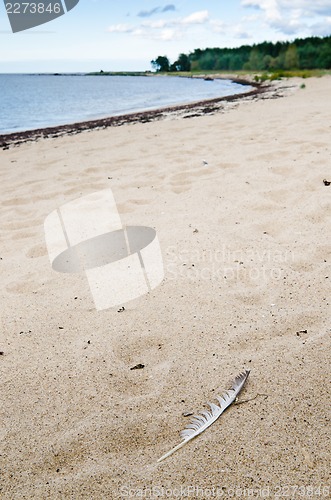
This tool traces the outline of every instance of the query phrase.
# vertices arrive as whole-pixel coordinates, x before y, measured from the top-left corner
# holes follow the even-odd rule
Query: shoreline
[[[254,89],[243,93],[197,101],[189,103],[163,107],[142,111],[117,115],[91,120],[86,120],[79,122],[16,132],[11,132],[7,134],[0,134],[0,147],[4,150],[9,149],[10,146],[18,146],[27,142],[33,142],[42,139],[54,138],[67,135],[74,135],[86,131],[137,123],[144,123],[152,121],[160,120],[170,115],[176,114],[187,111],[191,113],[186,118],[197,116],[197,113],[202,114],[210,114],[216,111],[225,103],[237,102],[246,98],[257,98],[261,95],[266,93],[273,87],[269,84],[262,84],[242,79],[230,79],[235,83],[252,86]]]

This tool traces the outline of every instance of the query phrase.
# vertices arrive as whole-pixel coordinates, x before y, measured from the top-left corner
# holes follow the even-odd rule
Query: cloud
[[[160,20],[152,21],[146,21],[142,23],[142,26],[145,27],[153,29],[161,29],[165,28],[170,24],[166,21],[161,19]]]
[[[241,0],[241,5],[245,7],[252,7],[264,11],[268,18],[272,18],[276,15],[278,16],[291,14],[291,12],[298,12],[302,16],[331,15],[331,4],[330,0],[258,0]]]
[[[166,5],[164,8],[163,8],[161,12],[177,11],[176,10],[176,9],[175,5],[171,4]]]
[[[306,31],[307,27],[306,25],[298,20],[292,19],[289,20],[285,19],[282,19],[275,21],[271,24],[276,30],[286,35],[292,35],[296,36],[298,33],[302,33]]]
[[[125,24],[115,24],[117,25],[112,25],[108,27],[107,31],[111,33],[130,33],[134,31],[134,29],[132,26]]]
[[[247,31],[247,21],[243,20],[244,21],[237,24],[231,23],[230,24],[223,21],[215,19],[210,21],[210,25],[212,32],[224,37],[228,39],[241,41],[239,40],[248,40],[252,39],[252,35]],[[255,17],[253,20],[255,21]],[[222,45],[225,46],[226,44]]]
[[[157,39],[165,41],[172,41],[181,38],[181,37],[180,33],[177,30],[169,28],[161,31],[158,36]]]
[[[254,8],[259,11],[260,21],[266,23],[271,28],[285,35],[306,36],[318,34],[321,32],[330,34],[330,27],[325,16],[331,16],[331,0],[241,0],[241,6]],[[325,29],[321,29],[324,23]]]
[[[270,20],[275,20],[280,18],[281,17],[278,2],[279,4],[278,0],[242,0],[241,4],[245,7],[251,7],[256,8],[264,12],[267,19]]]
[[[160,13],[164,13],[172,11],[175,11],[176,9],[175,5],[171,4],[168,4],[163,7],[158,6],[148,11],[144,10],[145,11],[141,11],[137,14],[139,18],[140,17],[144,17],[143,18],[152,16],[155,14]]]
[[[241,0],[241,5],[245,7],[252,7],[257,8],[263,10],[265,9],[272,4],[276,4],[277,2],[277,0]]]
[[[209,19],[209,14],[207,10],[203,10],[205,11],[201,11],[195,12],[181,20],[181,24],[202,24],[208,21]]]
[[[228,25],[223,21],[219,20],[211,20],[210,23],[212,29],[214,33],[225,33],[227,29]]]
[[[186,17],[181,18],[152,20],[147,19],[142,21],[140,25],[118,24],[109,26],[107,30],[110,33],[130,33],[135,36],[157,40],[170,41],[183,39],[190,28],[196,25],[202,25],[206,23],[210,24],[209,15],[208,10],[194,12]],[[169,11],[170,4],[162,9],[168,8]]]
[[[137,14],[139,18],[140,17],[149,17],[159,12],[160,11],[160,7],[156,7],[149,11],[141,11]]]
[[[302,13],[305,12],[311,15],[331,15],[331,5],[330,0],[277,0],[281,8],[288,9],[299,9]]]
[[[238,26],[234,27],[233,31],[236,38],[242,40],[247,40],[251,38],[251,35],[244,30],[239,24]]]
[[[314,34],[321,37],[330,35],[331,31],[331,17],[327,17],[325,22],[320,23],[320,22],[314,24],[312,27],[314,31]]]

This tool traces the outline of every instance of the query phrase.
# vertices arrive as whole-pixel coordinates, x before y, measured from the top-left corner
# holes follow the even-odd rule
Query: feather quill
[[[176,451],[182,447],[188,442],[203,432],[216,421],[225,410],[229,406],[233,403],[243,387],[249,375],[250,370],[246,370],[238,375],[235,379],[230,389],[226,391],[220,396],[215,396],[219,403],[219,405],[212,403],[208,403],[210,410],[201,411],[198,415],[193,416],[190,422],[185,429],[180,432],[180,437],[182,438],[182,442],[158,459],[157,463],[160,462],[171,455]]]

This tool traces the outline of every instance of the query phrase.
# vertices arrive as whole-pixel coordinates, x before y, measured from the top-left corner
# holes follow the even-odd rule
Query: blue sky
[[[266,40],[270,41],[287,40],[314,35],[323,36],[331,34],[331,0],[214,0],[210,1],[184,0],[179,1],[145,0],[114,1],[110,0],[80,0],[77,6],[65,15],[38,27],[23,32],[12,34],[6,12],[4,3],[0,1],[0,72],[50,72],[112,70],[151,70],[150,60],[160,55],[167,55],[173,62],[181,52],[188,53],[196,48],[215,47],[235,47],[245,44],[252,44]]]

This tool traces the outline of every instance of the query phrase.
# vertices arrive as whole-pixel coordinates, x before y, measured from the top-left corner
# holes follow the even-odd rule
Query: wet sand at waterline
[[[330,459],[330,284],[331,186],[326,181],[331,181],[331,77],[279,81],[268,93],[221,104],[210,112],[170,113],[143,123],[139,122],[6,146],[0,153],[1,299],[0,368],[1,379],[0,440],[1,498],[117,498],[162,497],[234,498],[246,495],[296,498],[299,491],[313,498],[328,498]],[[50,265],[44,235],[44,219],[53,211],[71,200],[111,188],[123,225],[153,227],[157,232],[164,263],[165,280],[150,292],[118,307],[97,311],[85,275],[55,272]],[[179,432],[189,423],[190,415],[205,409],[205,404],[230,387],[232,379],[245,368],[251,372],[239,399],[210,428],[160,464],[157,459],[180,442]]]

